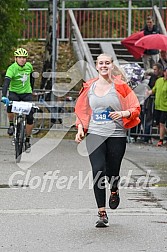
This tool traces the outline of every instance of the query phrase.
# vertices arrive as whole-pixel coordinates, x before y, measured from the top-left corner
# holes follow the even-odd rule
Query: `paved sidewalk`
[[[129,144],[127,150],[125,158],[129,160],[141,170],[147,173],[148,175],[150,172],[150,179],[153,174],[155,177],[159,177],[159,182],[154,184],[156,185],[152,188],[148,188],[148,191],[154,195],[155,197],[159,199],[159,201],[163,207],[163,208],[167,209],[167,144],[162,147],[156,147],[155,142],[153,145],[149,145],[140,143],[132,143],[134,144]]]
[[[55,252],[59,251],[66,252],[79,252],[84,251],[108,252],[112,251],[123,252],[136,252],[143,251],[150,252],[167,252],[167,239],[166,228],[167,210],[166,203],[159,189],[160,187],[165,195],[166,191],[164,176],[165,170],[159,172],[158,167],[152,166],[153,159],[161,163],[160,157],[166,153],[164,148],[158,150],[153,147],[133,144],[128,144],[126,154],[122,164],[121,177],[122,175],[122,188],[120,189],[121,201],[119,208],[116,210],[109,209],[107,205],[110,227],[103,229],[98,229],[94,227],[97,217],[97,210],[92,188],[90,190],[91,182],[91,170],[88,158],[80,155],[77,150],[77,144],[73,141],[67,140],[63,140],[57,147],[52,149],[49,153],[30,167],[34,153],[39,156],[45,149],[49,149],[55,139],[47,139],[48,145],[43,146],[37,143],[38,139],[33,139],[34,145],[34,152],[27,155],[28,158],[23,159],[22,166],[18,166],[14,161],[14,150],[10,143],[9,139],[2,137],[0,140],[0,183],[1,187],[0,194],[1,199],[0,204],[1,240],[0,241],[0,251],[8,252]],[[136,188],[140,178],[141,185],[146,177],[150,181],[151,178],[160,179],[153,188]],[[7,189],[9,180],[14,185]],[[131,173],[129,182],[127,188],[125,183],[129,177]],[[54,172],[55,179],[51,180]],[[21,169],[24,167],[29,167],[28,169]],[[148,177],[148,169],[151,170]]]

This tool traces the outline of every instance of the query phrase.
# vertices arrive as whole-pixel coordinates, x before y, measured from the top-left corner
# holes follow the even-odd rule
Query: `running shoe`
[[[111,192],[111,194],[109,200],[109,207],[112,209],[116,209],[118,206],[120,202],[119,192],[117,191],[115,192]]]
[[[14,132],[14,126],[10,126],[7,131],[7,133],[10,135],[8,136],[12,136]]]
[[[25,142],[25,151],[26,153],[30,153],[31,151],[31,144],[29,142]]]
[[[159,140],[158,144],[157,142],[157,147],[159,147],[163,146],[163,141],[161,140]]]
[[[109,227],[108,217],[107,216],[106,211],[100,211],[99,213],[98,211],[98,216],[99,218],[97,222],[96,223],[95,227],[103,227],[101,228],[105,227]]]

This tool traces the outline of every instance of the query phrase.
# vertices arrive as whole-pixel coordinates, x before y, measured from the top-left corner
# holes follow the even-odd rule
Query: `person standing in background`
[[[154,94],[155,94],[155,116],[156,124],[159,125],[160,133],[160,138],[157,144],[158,147],[161,147],[163,144],[164,137],[167,132],[166,126],[167,120],[167,68],[165,68],[164,71],[164,77],[158,78],[155,84],[151,91],[150,89],[148,92],[149,95]]]
[[[164,70],[167,66],[167,51],[165,51],[161,50],[160,54],[160,58],[158,62],[159,63],[163,66],[163,68]]]
[[[149,49],[145,50],[143,55],[142,58],[144,66],[145,71],[146,70],[152,68],[153,68],[153,64],[157,63],[159,59],[159,50],[155,49],[150,49],[148,50]],[[157,27],[154,23],[153,17],[149,16],[148,16],[146,20],[146,24],[145,26],[142,30],[144,31],[144,36],[150,35],[153,34],[158,34],[159,32],[158,28]]]
[[[148,135],[151,134],[151,126],[153,125],[154,119],[154,101],[153,97],[150,97],[150,96],[145,100],[143,109],[145,121],[144,132],[147,136],[144,136],[144,142],[147,143],[152,143],[151,137],[149,136]],[[148,85],[150,88],[151,89],[153,88],[157,79],[163,77],[163,68],[161,64],[159,63],[155,63],[153,66],[153,71],[154,71],[150,78]]]

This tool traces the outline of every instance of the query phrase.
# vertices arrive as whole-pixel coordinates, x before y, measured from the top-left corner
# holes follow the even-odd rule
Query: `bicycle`
[[[23,152],[25,149],[25,138],[26,120],[26,115],[28,115],[32,109],[34,114],[35,110],[37,110],[40,108],[34,104],[30,102],[26,102],[20,101],[21,102],[13,101],[11,102],[10,102],[9,106],[12,106],[12,112],[15,113],[14,132],[14,137],[13,141],[15,146],[15,157],[16,163],[19,163],[21,161],[21,157]]]

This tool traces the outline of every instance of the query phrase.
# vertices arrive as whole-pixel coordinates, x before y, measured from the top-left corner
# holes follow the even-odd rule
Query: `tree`
[[[11,0],[1,0],[0,9],[0,60],[0,78],[2,74],[2,71],[6,69],[6,68],[9,63],[9,59],[12,54],[13,56],[13,51],[17,46],[19,41],[18,40],[20,37],[20,33],[24,27],[23,26],[23,19],[25,16],[27,9],[26,0],[19,0],[15,1]]]
[[[48,13],[49,13],[48,18],[48,30],[47,34],[45,50],[44,59],[43,68],[42,73],[47,72],[49,73],[52,72],[52,41],[53,23],[53,0],[49,0]],[[41,83],[41,89],[47,89],[51,90],[52,88],[52,79],[50,74],[48,78],[46,78],[42,76]],[[56,24],[55,23],[57,29],[58,26],[57,24],[58,22],[58,13],[57,11]],[[60,2],[60,1],[61,0],[57,0],[57,10]],[[50,100],[50,97],[46,98],[49,100]]]

